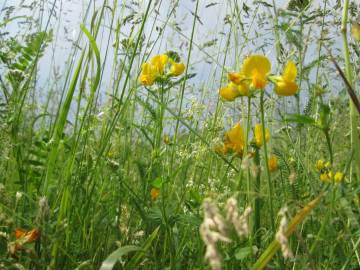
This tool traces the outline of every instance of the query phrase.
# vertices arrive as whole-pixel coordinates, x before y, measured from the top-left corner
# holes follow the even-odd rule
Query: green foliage
[[[315,267],[319,269],[358,269],[359,229],[359,175],[353,167],[356,153],[351,145],[348,98],[342,86],[355,101],[358,95],[359,45],[351,39],[349,51],[354,78],[349,82],[346,74],[340,75],[343,59],[337,39],[341,1],[325,1],[316,6],[310,1],[289,1],[288,9],[282,9],[276,1],[216,1],[207,3],[197,0],[184,7],[180,1],[127,1],[124,5],[117,1],[89,2],[80,25],[75,25],[76,38],[65,28],[71,49],[59,52],[65,13],[56,7],[50,12],[46,1],[33,1],[30,7],[34,20],[16,13],[26,7],[5,7],[0,15],[0,97],[0,269],[212,269],[204,257],[210,237],[222,233],[215,223],[224,222],[224,232],[231,241],[217,242],[216,248],[224,269],[306,269]],[[285,63],[290,59],[296,64],[299,92],[293,97],[279,97],[275,95],[272,82],[267,85],[260,101],[258,91],[249,99],[242,97],[233,102],[225,102],[218,98],[218,91],[229,72],[238,72],[243,58],[252,53],[267,55],[272,61],[271,80],[275,81]],[[178,77],[164,75],[151,86],[142,86],[139,81],[143,63],[162,53],[186,65],[186,72]],[[239,120],[250,140],[242,155],[224,153],[224,133]],[[282,259],[280,244],[273,238],[282,220],[277,214],[284,205],[288,207],[288,244],[295,256],[294,261]],[[320,159],[328,162],[333,174],[340,172],[345,173],[342,183],[322,182],[315,162]],[[271,136],[266,148],[253,147],[253,123],[265,122]],[[209,197],[220,210],[212,212],[224,217],[207,222],[213,234],[204,235],[204,201]],[[234,225],[248,205],[254,208],[248,219],[249,236],[240,237]],[[27,232],[35,228],[40,232],[39,237],[28,243],[23,243],[14,235],[17,228]],[[228,198],[236,198],[237,219],[230,220]],[[267,174],[266,159],[275,155],[279,168]],[[259,211],[257,228],[253,227],[255,202]],[[19,33],[12,35],[11,29],[20,19]],[[309,206],[309,202],[323,193],[322,199]],[[357,4],[351,4],[351,12],[355,14]]]

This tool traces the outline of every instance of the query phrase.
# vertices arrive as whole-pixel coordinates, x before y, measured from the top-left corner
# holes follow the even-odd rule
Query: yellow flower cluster
[[[297,74],[297,69],[295,64],[291,61],[288,62],[284,70],[282,75],[276,76],[270,76],[271,68],[271,64],[268,58],[262,55],[251,55],[245,59],[240,72],[236,73],[229,73],[228,76],[229,82],[227,86],[220,89],[219,93],[222,98],[227,101],[232,101],[241,96],[250,96],[255,90],[264,89],[269,81],[273,82],[275,85],[275,93],[280,96],[290,96],[295,94],[298,90],[298,86],[295,81]]]
[[[157,55],[151,58],[150,61],[142,64],[142,71],[140,75],[139,80],[144,86],[150,86],[154,84],[158,79],[165,79],[169,77],[175,76],[179,76],[183,73],[185,69],[185,64],[177,62],[166,54],[160,54],[162,55]]]
[[[229,130],[230,131],[225,132],[224,139],[224,144],[222,149],[218,149],[220,153],[226,154],[230,152],[234,152],[237,153],[242,158],[245,144],[245,138],[243,129],[239,122],[233,127]],[[256,124],[254,128],[254,137],[252,141],[255,146],[259,148],[263,145],[263,140],[262,125],[260,124]],[[268,129],[265,129],[265,139],[267,143],[269,139],[269,133]]]
[[[338,171],[333,175],[330,162],[325,162],[324,160],[320,159],[316,161],[315,166],[316,171],[320,174],[319,177],[322,182],[329,183],[333,182],[337,183],[341,183],[342,182],[344,178],[344,174],[342,172]]]

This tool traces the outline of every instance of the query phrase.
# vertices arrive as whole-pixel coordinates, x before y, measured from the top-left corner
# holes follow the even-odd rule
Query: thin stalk
[[[265,126],[264,105],[264,90],[261,90],[260,98],[261,116],[263,146],[264,152],[264,158],[266,169],[267,178],[269,191],[270,199],[269,197],[270,215],[271,225],[273,233],[275,233],[276,232],[275,228],[273,202],[273,192],[271,180],[271,175],[269,170],[268,159],[268,154],[267,145],[265,137],[265,130],[266,130]]]
[[[255,235],[255,242],[258,247],[262,246],[261,245],[260,223],[261,219],[260,210],[261,212],[261,201],[260,197],[261,179],[260,160],[260,156],[259,149],[256,149],[255,157],[254,159],[256,166],[256,178],[254,186],[255,199],[254,206],[254,221],[253,232]]]
[[[357,114],[356,109],[351,99],[349,101],[350,111],[350,115],[351,137],[351,147],[355,154],[355,162],[356,166],[351,166],[351,172],[355,168],[358,178],[360,175],[360,140],[359,135],[357,129]],[[348,18],[349,0],[344,0],[342,19],[341,29],[342,33],[343,45],[345,65],[345,74],[347,79],[352,86],[353,84],[353,77],[351,65],[350,60],[350,54],[348,42],[347,37],[347,26]],[[352,176],[352,173],[350,173],[350,180]]]

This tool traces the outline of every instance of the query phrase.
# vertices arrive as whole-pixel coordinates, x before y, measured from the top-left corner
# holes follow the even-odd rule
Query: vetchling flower
[[[143,85],[147,86],[151,86],[154,82],[156,78],[155,71],[151,64],[147,63],[143,63],[145,64],[142,64],[142,72],[139,78],[140,81]]]
[[[334,178],[335,183],[339,183],[342,182],[343,178],[344,180],[344,175],[343,173],[338,171],[338,172],[335,173]]]
[[[170,57],[166,54],[159,54],[161,55],[156,55],[149,60],[151,61],[141,64],[142,71],[140,75],[139,80],[144,86],[149,86],[153,85],[156,80],[160,78],[166,79],[171,76],[179,76],[183,73],[185,69],[185,65],[183,63],[179,63],[175,61]]]
[[[274,171],[278,170],[278,160],[276,156],[274,155],[273,155],[269,158],[268,163],[269,171],[272,172],[276,172]]]
[[[156,188],[152,188],[150,192],[151,199],[154,201],[158,199],[156,198],[158,198],[160,194],[160,190]]]
[[[322,171],[325,167],[325,163],[324,160],[320,159],[316,161],[315,167],[317,171],[317,172],[321,172],[321,169]]]
[[[169,61],[171,65],[170,69],[169,76],[179,76],[183,73],[185,69],[185,65],[182,63],[178,63],[173,60],[170,57]]]
[[[249,94],[249,90],[247,85],[243,83],[238,85],[232,82],[230,82],[227,86],[220,89],[219,92],[220,96],[224,99],[228,101],[234,101],[235,99],[236,98],[240,96],[248,96]]]
[[[261,147],[263,144],[263,138],[262,125],[260,124],[256,124],[254,130],[254,141],[257,147]],[[265,128],[265,141],[268,142],[269,138],[269,132],[267,128]]]
[[[275,79],[275,91],[277,95],[282,96],[290,96],[294,95],[297,91],[298,90],[298,86],[295,81],[297,74],[297,70],[296,66],[292,61],[288,61],[288,62],[281,76],[276,76]]]
[[[237,153],[241,156],[243,155],[245,141],[244,140],[244,133],[243,129],[240,124],[241,123],[237,123],[234,127],[225,133],[224,140],[224,153],[230,152],[229,151],[229,150]]]
[[[333,175],[331,170],[327,171],[326,171],[320,174],[320,179],[322,182],[329,183],[332,181]]]
[[[151,59],[150,61],[155,71],[155,73],[160,74],[160,75],[164,74],[165,66],[168,62],[169,61],[169,57],[165,54],[161,54],[163,55],[157,55],[152,58]]]
[[[250,81],[250,86],[255,89],[264,89],[267,84],[267,76],[270,72],[271,70],[271,64],[268,58],[262,55],[251,55],[245,59],[240,73],[248,80]]]
[[[20,228],[17,228],[15,231],[15,235],[16,239],[21,240],[22,243],[29,243],[34,241],[38,239],[39,235],[39,231],[37,229],[33,229],[29,231],[24,230]]]
[[[16,252],[23,249],[26,244],[31,243],[35,241],[39,238],[40,233],[38,229],[33,229],[29,231],[20,228],[16,228],[18,229],[15,229],[15,236],[16,240],[12,242],[10,242],[8,247],[9,249],[10,254],[14,256]]]

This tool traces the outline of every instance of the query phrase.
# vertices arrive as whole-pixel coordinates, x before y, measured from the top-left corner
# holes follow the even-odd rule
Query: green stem
[[[268,185],[270,198],[269,197],[270,215],[271,225],[273,233],[275,233],[276,232],[275,227],[274,217],[275,217],[274,213],[273,204],[273,192],[271,180],[271,175],[269,170],[268,161],[268,156],[267,143],[265,138],[266,136],[265,130],[266,130],[265,126],[264,105],[264,90],[261,90],[260,100],[262,129],[262,135],[264,151],[264,158],[265,162]]]
[[[327,130],[328,129],[324,130],[325,135],[328,148],[330,156],[330,163],[333,164],[333,154],[331,142],[329,131]]]
[[[246,135],[244,151],[244,158],[247,158],[249,141],[249,134],[251,122],[251,98],[249,95],[248,99],[247,118],[246,131]],[[247,174],[247,201],[250,201],[250,175],[249,168],[246,168]]]
[[[347,26],[348,18],[349,0],[344,0],[341,29],[342,33],[345,65],[345,74],[347,79],[352,86],[353,84],[353,78],[351,65],[350,60],[350,54],[348,42],[347,37]],[[359,135],[357,129],[357,113],[354,105],[351,99],[349,99],[350,113],[351,138],[351,147],[355,154],[355,161],[356,167],[355,167],[358,178],[360,175],[360,140]],[[355,168],[351,167],[351,171]],[[350,173],[350,177],[353,175]]]
[[[261,182],[260,155],[259,150],[257,147],[254,159],[256,166],[256,180],[254,186],[255,199],[254,206],[254,227],[253,232],[255,235],[255,242],[257,247],[260,247],[261,245],[260,222],[261,218],[260,214],[261,208],[261,201],[260,194]]]

